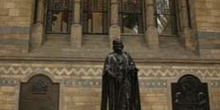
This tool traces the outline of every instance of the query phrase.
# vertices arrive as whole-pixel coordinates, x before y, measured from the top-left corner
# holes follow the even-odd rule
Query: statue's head
[[[116,53],[121,52],[122,52],[122,51],[124,47],[124,46],[120,38],[115,38],[113,41],[113,48],[114,52],[118,52]]]

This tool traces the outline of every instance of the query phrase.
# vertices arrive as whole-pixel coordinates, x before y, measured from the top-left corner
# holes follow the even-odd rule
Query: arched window
[[[81,14],[82,20],[81,20],[83,28],[83,33],[86,34],[106,34],[108,33],[109,25],[109,12],[108,14],[109,8],[109,0],[82,0],[82,16]]]
[[[155,0],[155,18],[156,26],[158,30],[159,34],[168,35],[177,35],[183,30],[184,22],[184,14],[187,13],[188,18],[185,19],[187,19],[189,24],[188,23],[189,28],[191,26],[190,17],[190,12],[189,1],[187,0],[184,1],[186,2],[182,2],[179,0]],[[184,6],[186,6],[186,12],[182,12],[185,11],[181,8]],[[187,3],[183,5],[182,3]]]
[[[124,33],[143,33],[143,4],[142,0],[119,0],[119,21],[121,28],[121,32]]]
[[[74,0],[47,0],[45,7],[46,12],[45,14],[46,20],[45,24],[44,24],[46,28],[45,29],[46,34],[54,34],[58,33],[65,34],[69,34],[70,32],[72,21],[72,17],[73,5],[72,1]]]

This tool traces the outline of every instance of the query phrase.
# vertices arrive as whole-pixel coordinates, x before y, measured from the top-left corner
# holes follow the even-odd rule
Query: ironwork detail
[[[83,27],[83,33],[86,34],[106,34],[108,33],[109,25],[109,0],[82,0],[81,4],[82,8],[81,22]]]
[[[59,110],[59,84],[57,83],[53,83],[47,76],[41,75],[37,75],[33,77],[26,83],[21,83],[19,101],[19,110]]]
[[[209,107],[209,97],[207,88],[207,84],[205,83],[201,83],[199,79],[196,77],[192,75],[186,75],[182,77],[181,77],[177,83],[172,83],[172,102],[173,110],[210,110]]]
[[[162,33],[163,34],[177,34],[177,13],[178,9],[177,4],[178,4],[178,0],[155,0],[155,14],[156,18],[155,16],[156,27],[157,27],[160,34]]]
[[[72,17],[73,5],[72,0],[49,0],[47,1],[46,10],[47,8],[46,15],[46,30],[45,30],[47,34],[55,34],[59,33],[64,34],[69,34],[70,32],[72,21]]]
[[[142,13],[143,5],[142,7],[143,1],[141,0],[119,0],[119,22],[121,27],[122,33],[143,33],[144,26],[142,25],[144,24],[143,21],[143,11]]]

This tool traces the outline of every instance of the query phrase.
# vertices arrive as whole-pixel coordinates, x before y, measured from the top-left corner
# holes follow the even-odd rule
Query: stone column
[[[80,12],[81,12],[80,8],[80,4],[81,0],[73,0],[73,6],[74,8],[72,13],[73,15],[73,23],[71,27],[71,33],[70,37],[71,41],[71,45],[75,48],[81,48],[82,44],[82,27],[80,23]]]
[[[36,0],[38,1],[37,12],[37,17],[36,22],[39,23],[43,24],[44,14],[44,0]]]
[[[33,24],[31,32],[31,44],[34,46],[40,47],[42,44],[44,39],[43,35],[44,35],[43,27],[44,17],[44,11],[45,13],[44,6],[44,0],[37,0],[38,3],[37,8],[37,15],[33,15],[37,17],[36,22],[37,23]]]
[[[189,49],[193,48],[192,45],[193,47],[191,35],[191,30],[189,24],[189,16],[187,15],[191,14],[187,12],[189,12],[187,8],[187,4],[186,0],[181,0],[181,4],[182,8],[181,6],[182,10],[183,22],[183,29],[185,44],[186,48]]]
[[[147,4],[145,4],[147,8],[145,8],[146,18],[145,18],[147,30],[145,32],[145,38],[148,43],[149,48],[158,49],[159,47],[159,32],[158,34],[155,22],[154,7],[154,0],[144,0],[146,1],[145,3]]]
[[[118,12],[118,0],[111,0],[110,3],[111,1],[111,6],[110,4],[111,10],[111,14],[110,12],[111,16],[110,25],[111,25],[109,31],[110,46],[111,48],[112,46],[112,42],[115,38],[120,37],[121,33],[120,27],[118,21],[119,21],[118,17],[119,19],[118,15],[119,17]]]

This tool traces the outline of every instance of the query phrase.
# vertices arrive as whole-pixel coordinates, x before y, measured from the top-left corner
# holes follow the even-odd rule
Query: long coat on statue
[[[137,69],[135,66],[135,64],[129,54],[125,52],[123,52],[120,54],[114,52],[107,55],[104,66],[102,80],[102,95],[101,110],[141,110],[140,105],[139,86],[138,82]]]

